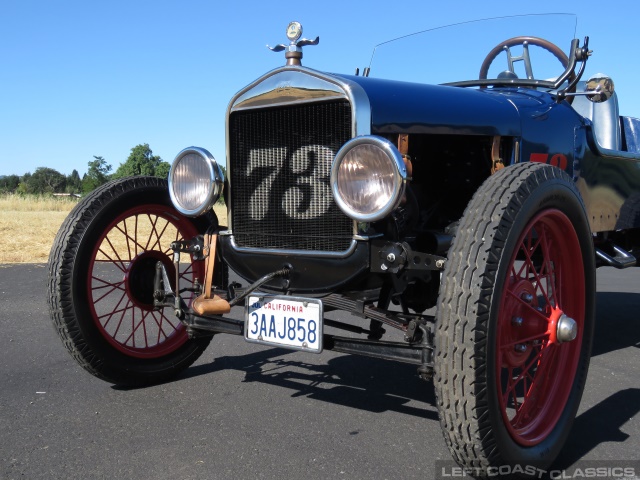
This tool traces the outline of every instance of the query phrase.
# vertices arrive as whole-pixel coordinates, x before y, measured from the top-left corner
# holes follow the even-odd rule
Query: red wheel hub
[[[530,221],[520,237],[510,263],[498,316],[496,342],[496,386],[503,419],[510,435],[518,443],[524,446],[536,445],[546,438],[557,424],[571,391],[580,354],[585,310],[585,276],[579,240],[569,218],[557,209],[544,210]],[[575,320],[578,332],[574,341],[560,342],[557,337],[558,321],[564,315]]]

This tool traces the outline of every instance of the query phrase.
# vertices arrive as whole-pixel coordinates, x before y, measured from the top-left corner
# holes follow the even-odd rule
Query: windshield
[[[537,14],[530,15],[502,17],[459,23],[443,27],[436,27],[381,43],[374,48],[369,67],[371,77],[425,83],[440,84],[479,79],[483,62],[487,59],[488,68],[484,74],[489,79],[496,79],[515,74],[518,79],[555,80],[566,70],[559,59],[545,49],[532,44],[528,48],[531,70],[527,73],[526,62],[521,60],[527,53],[522,45],[515,45],[506,50],[500,47],[506,40],[516,37],[525,36],[541,38],[556,46],[568,56],[571,42],[575,35],[578,18],[572,14]],[[486,57],[495,47],[496,58],[490,63]],[[512,58],[512,69],[509,68],[508,54]]]

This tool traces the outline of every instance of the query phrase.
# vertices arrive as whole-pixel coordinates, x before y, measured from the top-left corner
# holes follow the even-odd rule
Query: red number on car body
[[[562,170],[566,170],[568,163],[567,157],[563,154],[554,154],[549,160],[549,154],[541,153],[532,153],[530,156],[530,161],[533,162],[544,163],[561,168]]]

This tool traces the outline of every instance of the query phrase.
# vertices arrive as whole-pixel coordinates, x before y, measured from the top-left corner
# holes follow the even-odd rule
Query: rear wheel
[[[52,320],[66,347],[81,366],[98,377],[117,384],[136,385],[158,382],[169,378],[195,361],[208,345],[210,338],[189,339],[185,328],[170,309],[155,310],[153,304],[154,276],[157,262],[163,263],[174,290],[176,273],[172,258],[171,243],[176,240],[189,239],[203,232],[216,218],[210,217],[195,221],[179,214],[172,206],[168,196],[167,182],[156,178],[136,177],[112,182],[101,187],[88,196],[72,211],[63,224],[54,242],[49,261],[49,301]],[[188,258],[178,265],[178,274],[184,285],[204,276],[204,262]]]
[[[571,178],[558,168],[537,164],[522,164],[504,169],[491,177],[481,186],[465,211],[451,249],[443,278],[437,316],[435,382],[439,411],[445,439],[455,459],[461,464],[486,475],[492,466],[507,465],[546,468],[558,454],[567,436],[579,404],[587,374],[593,332],[595,281],[594,253],[590,231],[583,204]]]

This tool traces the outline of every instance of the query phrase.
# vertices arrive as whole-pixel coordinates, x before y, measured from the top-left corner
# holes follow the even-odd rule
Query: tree
[[[77,170],[74,169],[71,174],[67,176],[67,180],[66,193],[79,193],[83,191],[82,181]]]
[[[171,166],[168,162],[162,161],[156,168],[154,177],[155,176],[161,178],[168,178],[169,173]]]
[[[88,163],[88,169],[87,173],[82,180],[82,188],[85,194],[92,191],[109,180],[109,173],[112,169],[112,166],[108,164],[104,158],[100,156],[94,156],[94,160],[89,162]]]
[[[131,149],[131,153],[125,162],[119,166],[112,178],[118,178],[141,175],[162,177],[166,178],[170,169],[170,165],[162,160],[160,156],[154,156],[148,144],[140,144]]]
[[[28,193],[28,189],[27,186],[31,177],[31,173],[27,172],[22,176],[20,177],[20,181],[18,186],[15,193],[24,194]]]
[[[9,175],[7,176],[0,176],[0,192],[5,193],[11,193],[15,192],[20,182],[20,178],[16,175]]]
[[[66,186],[66,176],[57,171],[57,170],[46,167],[38,167],[33,174],[28,173],[24,175],[21,181],[22,190],[26,193],[34,194],[53,193],[63,192]]]

